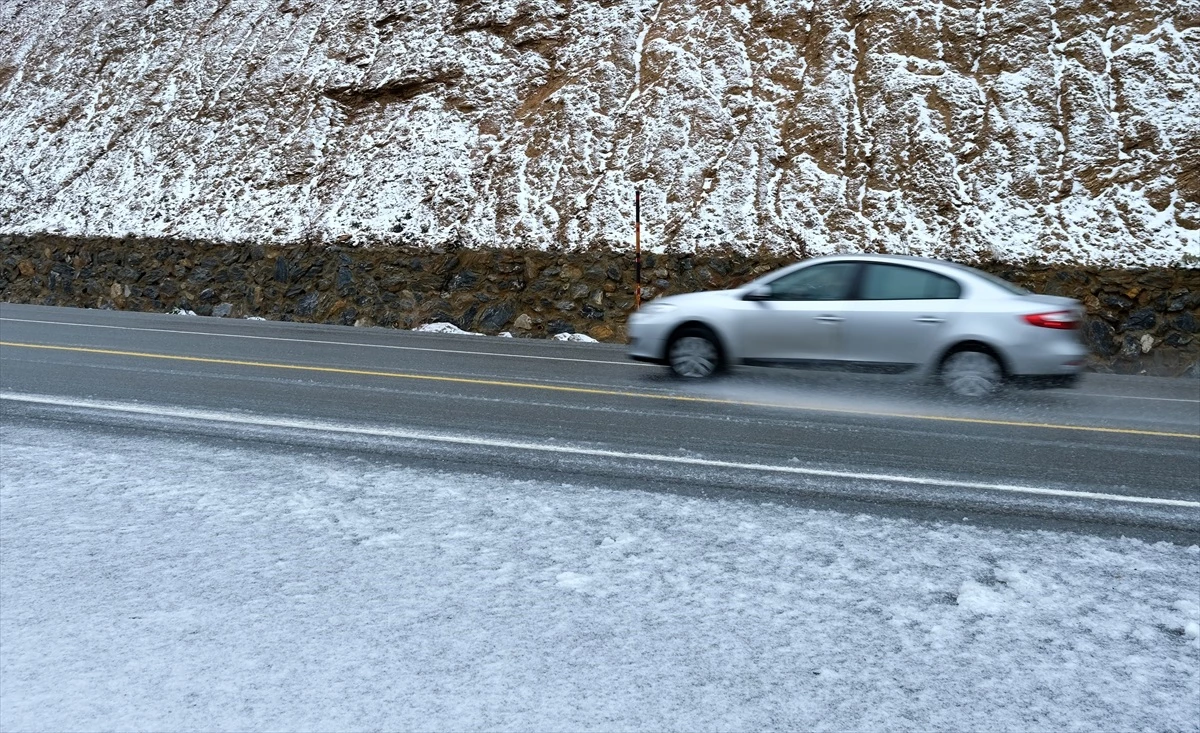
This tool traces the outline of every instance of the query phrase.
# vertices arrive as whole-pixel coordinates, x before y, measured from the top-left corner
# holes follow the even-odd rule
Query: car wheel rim
[[[947,359],[943,368],[943,377],[946,384],[953,393],[968,397],[982,397],[995,391],[999,386],[1003,376],[999,365],[993,357],[981,352],[959,352]]]
[[[672,346],[670,359],[672,368],[678,375],[690,378],[701,378],[709,376],[715,372],[718,362],[718,354],[715,345],[709,340],[703,337],[695,336],[686,336],[675,341]]]

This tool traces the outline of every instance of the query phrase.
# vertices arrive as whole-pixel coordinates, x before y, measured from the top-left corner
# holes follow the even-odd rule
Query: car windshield
[[[997,286],[1014,295],[1030,295],[1031,291],[1003,279],[999,277],[978,269],[963,265],[953,265],[959,269],[967,271]]]
[[[858,266],[857,262],[834,262],[814,265],[793,271],[776,278],[768,283],[774,300],[808,300],[825,301],[842,300],[848,297],[854,274]]]

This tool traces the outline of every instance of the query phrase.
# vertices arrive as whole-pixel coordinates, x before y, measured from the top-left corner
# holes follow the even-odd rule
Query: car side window
[[[827,301],[836,300],[844,300],[848,298],[858,264],[854,262],[836,262],[807,267],[780,277],[770,283],[773,300]]]
[[[866,266],[860,290],[860,299],[868,300],[958,299],[961,294],[961,286],[953,279],[939,274],[916,268],[898,265],[871,263]]]

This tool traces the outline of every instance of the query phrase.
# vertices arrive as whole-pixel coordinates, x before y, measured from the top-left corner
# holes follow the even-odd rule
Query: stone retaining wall
[[[156,239],[120,239],[9,235],[0,237],[0,301],[165,312],[180,308],[208,316],[240,317],[405,328],[441,321],[490,334],[508,330],[517,336],[542,337],[564,332],[585,333],[602,341],[623,342],[625,318],[633,306],[633,254],[602,251],[557,252],[503,249],[436,251],[421,249],[363,249],[324,244],[279,246]],[[1200,268],[1117,269],[971,263],[1034,291],[1075,297],[1086,304],[1089,314],[1084,333],[1097,370],[1162,375],[1200,374]],[[744,256],[714,254],[644,255],[643,299],[663,294],[736,287],[789,261],[769,254]]]

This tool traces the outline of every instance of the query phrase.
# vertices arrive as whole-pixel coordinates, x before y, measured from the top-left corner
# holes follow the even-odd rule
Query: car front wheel
[[[962,350],[949,355],[943,362],[941,369],[941,378],[943,383],[950,391],[959,396],[971,398],[981,398],[996,393],[1003,384],[1004,376],[1002,367],[995,357],[985,352],[976,350]]]
[[[671,369],[677,376],[689,379],[702,379],[713,375],[721,368],[721,357],[719,348],[711,332],[700,328],[689,328],[676,335],[668,345],[668,362]]]

